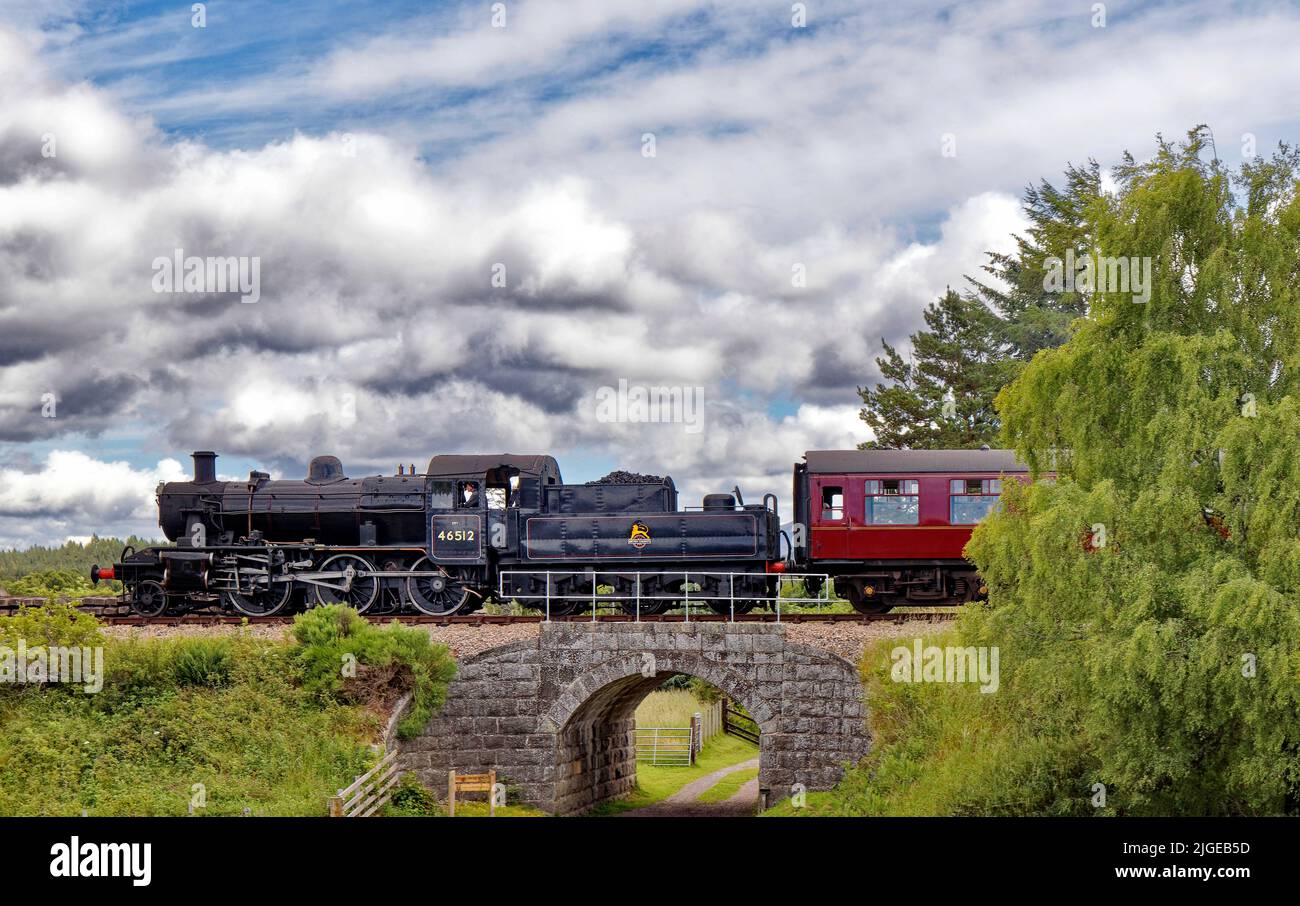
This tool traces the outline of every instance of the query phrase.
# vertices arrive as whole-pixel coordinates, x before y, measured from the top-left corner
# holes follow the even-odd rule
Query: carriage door
[[[828,476],[816,478],[812,483],[812,496],[811,505],[813,526],[811,533],[812,539],[811,556],[815,559],[839,559],[847,556],[848,542],[848,523],[845,493],[847,485],[843,477]]]

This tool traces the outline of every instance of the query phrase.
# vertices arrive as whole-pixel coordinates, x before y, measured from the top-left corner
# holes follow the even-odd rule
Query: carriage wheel
[[[133,592],[131,602],[131,608],[137,615],[149,618],[158,617],[164,613],[168,604],[166,592],[159,582],[152,580],[146,580],[137,584]]]
[[[433,616],[443,616],[455,614],[471,599],[470,589],[455,569],[440,569],[427,557],[422,557],[411,569],[412,573],[423,572],[432,575],[411,575],[406,581],[407,594],[412,604],[422,613]]]
[[[337,587],[319,585],[315,586],[316,602],[322,606],[337,604],[344,604],[354,608],[357,612],[363,614],[368,611],[378,597],[379,587],[379,578],[371,576],[354,576],[347,591],[342,590],[346,580],[344,577],[324,581],[337,583]],[[327,560],[319,567],[322,572],[343,571],[350,568],[357,572],[371,572],[375,569],[370,562],[361,556],[349,554],[341,554]]]
[[[842,591],[837,585],[836,590],[842,594],[856,611],[863,614],[882,614],[892,610],[893,604],[890,599],[879,596],[867,596],[862,587],[855,582],[846,582]]]
[[[293,591],[291,581],[281,583],[272,583],[271,588],[239,592],[229,590],[221,592],[222,603],[247,616],[272,616],[281,612],[290,602]]]

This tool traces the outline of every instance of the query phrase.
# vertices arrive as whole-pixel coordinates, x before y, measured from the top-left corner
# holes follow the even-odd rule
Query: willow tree
[[[1063,789],[1034,792],[1026,810],[1139,814],[1295,813],[1300,807],[1300,198],[1300,154],[1288,147],[1232,170],[1208,156],[1203,128],[1179,144],[1160,140],[1153,158],[1140,163],[1126,155],[1112,192],[1101,192],[1088,212],[1087,245],[1072,252],[1097,277],[1121,259],[1151,270],[1145,294],[1119,280],[1093,281],[1088,310],[1062,347],[1041,351],[997,399],[1005,439],[1046,480],[1007,491],[1000,512],[979,527],[967,550],[990,586],[990,606],[971,613],[961,629],[969,643],[1001,646],[1003,708],[1027,739],[1037,738],[1047,774],[1067,778]]]

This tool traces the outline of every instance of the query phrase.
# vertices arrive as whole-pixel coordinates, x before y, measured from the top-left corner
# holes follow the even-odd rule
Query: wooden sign
[[[455,817],[456,799],[457,792],[488,792],[489,816],[495,816],[495,802],[494,789],[496,785],[496,770],[480,774],[462,774],[458,776],[453,768],[449,773],[448,800],[450,816]]]

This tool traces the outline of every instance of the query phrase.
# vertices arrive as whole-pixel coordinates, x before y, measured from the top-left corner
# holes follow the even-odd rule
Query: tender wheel
[[[710,600],[708,603],[711,610],[715,613],[725,616],[729,616],[732,613],[730,600]],[[759,602],[752,599],[743,599],[737,598],[735,601],[735,612],[737,615],[746,614],[752,611]]]
[[[353,575],[349,586],[346,576],[323,580],[330,585],[315,585],[316,600],[319,605],[345,604],[364,614],[374,603],[378,596],[380,583],[378,577]],[[373,565],[363,557],[350,554],[341,554],[326,560],[320,567],[321,572],[341,572],[350,569],[357,573],[374,571]]]
[[[654,599],[655,596],[664,594],[664,589],[655,582],[642,581],[641,596],[639,612],[641,616],[653,616],[665,613],[674,606],[675,602],[667,599]],[[632,584],[626,598],[621,603],[621,607],[626,613],[635,615],[638,611],[635,590],[635,584]]]
[[[165,590],[159,582],[151,580],[146,580],[137,584],[133,592],[131,602],[131,610],[140,616],[150,618],[157,617],[163,614],[167,608],[167,596]]]
[[[732,611],[730,595],[734,594],[735,598],[734,605],[736,614],[746,614],[761,605],[775,606],[774,589],[772,600],[752,597],[766,594],[767,580],[762,577],[738,577],[734,579],[734,590],[731,581],[724,577],[709,586],[708,592],[711,598],[708,602],[710,609],[717,614],[730,615]]]
[[[468,586],[454,569],[439,569],[429,558],[423,557],[412,568],[412,573],[432,573],[432,575],[412,575],[406,581],[407,594],[412,604],[422,613],[433,616],[453,615],[468,603],[472,595]]]
[[[291,582],[273,583],[271,589],[239,592],[229,591],[222,592],[221,597],[224,604],[247,616],[272,616],[284,610],[292,599],[293,590]]]

